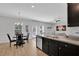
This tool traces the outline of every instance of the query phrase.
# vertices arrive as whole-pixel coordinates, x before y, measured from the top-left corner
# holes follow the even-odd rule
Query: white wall
[[[54,29],[55,27],[55,34],[66,33],[66,31],[56,31],[56,26],[59,25],[66,25],[67,27],[67,4],[64,5],[64,10],[62,10],[63,12],[62,11],[63,15],[62,16],[60,15],[61,16],[56,16],[55,21],[59,20],[61,21],[59,21],[54,24],[55,25]]]
[[[67,28],[67,13],[64,18],[56,19],[61,21],[56,22],[55,25],[55,34],[66,33],[68,29]],[[60,26],[58,25],[66,25],[66,31],[56,31],[56,26]],[[67,12],[67,10],[64,11]]]
[[[18,22],[18,20],[13,18],[5,17],[0,17],[0,43],[3,42],[1,43],[6,42],[8,42],[9,41],[6,34],[9,33],[11,37],[13,37],[15,33],[14,32],[14,23]],[[26,25],[28,25],[29,26],[30,38],[32,38],[32,28],[33,26],[37,26],[37,34],[40,34],[39,29],[40,26],[43,25],[45,26],[45,32],[48,33],[52,34],[52,29],[49,33],[47,30],[47,26],[52,26],[52,24],[46,23],[36,21],[28,20],[30,19],[26,20],[28,19],[23,19],[19,20],[19,22],[23,22],[23,34],[26,35],[25,26]]]
[[[55,24],[55,30],[56,30],[56,26],[59,26],[59,25],[66,25],[67,26],[67,19],[60,19],[60,21]],[[56,31],[56,33],[54,34],[65,33],[66,31]],[[67,27],[66,28],[67,28]],[[67,30],[67,29],[66,29]]]

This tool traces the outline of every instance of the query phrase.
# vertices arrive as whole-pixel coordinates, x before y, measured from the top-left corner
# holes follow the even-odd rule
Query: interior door
[[[32,36],[35,37],[36,37],[37,33],[37,26],[33,26],[32,29]]]

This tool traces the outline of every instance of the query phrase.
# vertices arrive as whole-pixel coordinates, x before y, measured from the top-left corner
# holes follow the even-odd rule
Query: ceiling
[[[65,3],[0,3],[0,16],[3,16],[17,18],[18,17],[26,19],[30,19],[44,22],[54,22],[55,19],[59,17],[64,18],[66,18],[67,12],[66,8],[67,10],[67,4]],[[20,13],[19,14],[19,12],[20,12]]]

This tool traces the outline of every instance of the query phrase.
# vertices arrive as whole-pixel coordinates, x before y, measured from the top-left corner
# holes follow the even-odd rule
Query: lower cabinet
[[[50,56],[79,56],[79,46],[74,45],[72,44],[59,41],[49,39],[49,38],[42,37],[42,48],[43,52],[44,52]],[[40,42],[40,41],[39,40],[39,42]],[[38,45],[37,44],[37,46],[38,46]]]
[[[58,46],[59,50],[58,48],[59,52],[59,56],[77,56],[77,46],[71,44],[60,42],[59,43],[59,48]]]
[[[58,46],[56,41],[50,40],[49,41],[49,55],[52,56],[58,56]]]
[[[48,54],[49,52],[49,46],[48,48],[49,44],[49,40],[47,38],[43,38],[42,43],[42,50],[46,53]]]

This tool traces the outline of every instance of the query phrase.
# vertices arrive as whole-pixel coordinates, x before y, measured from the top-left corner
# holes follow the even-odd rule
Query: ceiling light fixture
[[[32,9],[33,8],[36,6],[32,5]]]
[[[15,25],[23,25],[23,24],[21,20],[21,13],[20,9],[16,10],[18,11],[17,22],[16,21]]]

